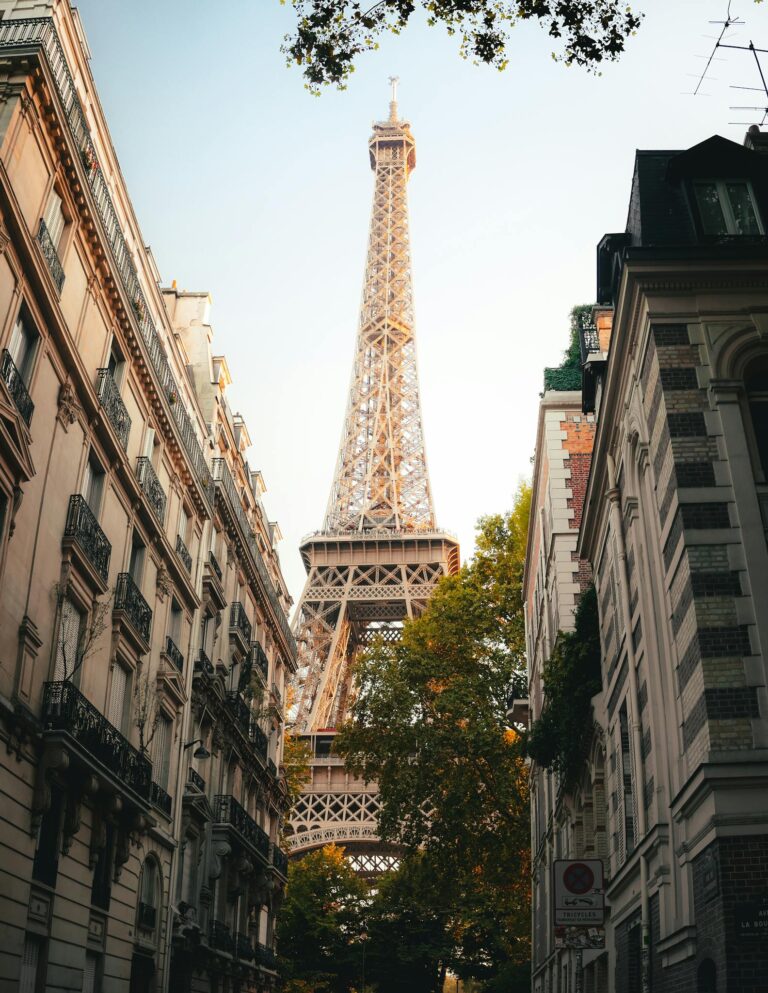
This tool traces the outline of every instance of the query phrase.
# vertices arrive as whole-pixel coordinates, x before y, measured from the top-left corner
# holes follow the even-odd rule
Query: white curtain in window
[[[125,706],[125,700],[128,678],[128,673],[117,663],[113,668],[109,699],[106,718],[117,730],[122,730]]]
[[[44,222],[54,246],[57,248],[64,228],[64,218],[62,210],[62,198],[52,189],[44,215]]]
[[[23,318],[19,316],[14,326],[9,346],[9,352],[16,367],[24,382],[28,383],[28,375],[31,367],[35,344],[36,336]]]
[[[20,982],[20,993],[35,993],[39,960],[40,942],[37,938],[27,935],[24,942]]]
[[[54,674],[54,681],[61,681],[73,675],[77,665],[77,656],[82,620],[82,616],[69,598],[64,598],[62,605],[59,632],[56,648],[56,656]]]
[[[154,776],[156,781],[163,789],[167,789],[168,781],[169,765],[171,742],[171,722],[161,715],[156,728],[154,740],[153,755]]]

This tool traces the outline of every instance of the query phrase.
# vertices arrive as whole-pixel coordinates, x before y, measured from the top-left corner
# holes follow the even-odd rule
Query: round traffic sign
[[[563,883],[566,889],[571,893],[579,895],[584,894],[593,889],[594,885],[594,874],[591,868],[585,864],[581,863],[574,863],[567,867],[563,875]]]

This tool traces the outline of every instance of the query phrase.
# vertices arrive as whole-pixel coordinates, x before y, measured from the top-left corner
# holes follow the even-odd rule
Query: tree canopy
[[[456,575],[442,579],[423,614],[404,626],[402,639],[394,644],[377,643],[363,656],[356,669],[359,691],[350,722],[337,735],[335,746],[351,768],[378,785],[382,806],[378,828],[382,837],[420,854],[433,879],[443,911],[455,921],[457,949],[452,969],[468,976],[490,976],[504,961],[525,962],[529,953],[529,821],[527,776],[519,734],[506,723],[507,698],[513,679],[525,671],[522,583],[531,489],[521,486],[511,513],[481,519],[475,558]]]
[[[640,25],[642,15],[634,13],[624,0],[377,0],[290,0],[296,14],[296,31],[284,39],[283,50],[289,61],[301,67],[309,90],[316,92],[325,84],[342,85],[354,69],[355,61],[362,53],[376,49],[381,35],[386,32],[398,34],[405,29],[418,7],[424,11],[431,26],[442,24],[451,35],[458,34],[461,40],[460,50],[463,57],[502,69],[508,64],[510,32],[517,22],[537,21],[560,46],[553,58],[594,71],[604,61],[616,60],[623,52],[627,40]]]

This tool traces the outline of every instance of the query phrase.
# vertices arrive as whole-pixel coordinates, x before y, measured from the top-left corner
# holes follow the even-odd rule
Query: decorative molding
[[[82,410],[71,382],[68,380],[60,385],[58,397],[58,403],[57,418],[63,426],[65,431],[77,420]]]
[[[156,583],[156,589],[158,598],[160,602],[164,602],[166,596],[169,596],[173,590],[173,584],[167,569],[162,562],[157,570]]]

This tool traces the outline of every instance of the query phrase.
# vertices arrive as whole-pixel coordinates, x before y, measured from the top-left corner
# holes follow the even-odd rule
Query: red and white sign
[[[584,859],[582,860],[555,860],[553,864],[554,922],[555,926],[570,925],[602,925],[604,921],[604,888],[602,859]]]

